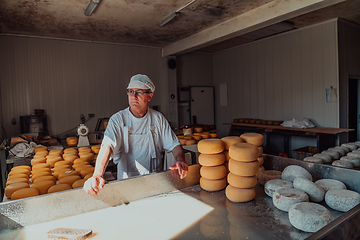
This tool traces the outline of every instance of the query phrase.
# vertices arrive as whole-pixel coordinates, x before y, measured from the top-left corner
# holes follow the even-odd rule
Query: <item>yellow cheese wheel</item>
[[[262,134],[258,133],[245,133],[241,135],[240,134],[240,139],[241,138],[247,143],[253,144],[253,145],[257,146],[261,146],[264,142],[264,138]]]
[[[67,148],[63,150],[64,154],[67,153],[76,153],[77,155],[78,151],[74,148]]]
[[[72,184],[72,188],[75,188],[73,189],[78,188],[84,187],[83,186],[86,180],[84,179],[80,179],[76,181]]]
[[[198,157],[199,164],[203,166],[217,166],[223,164],[225,161],[225,157],[223,153],[213,154],[205,154],[201,153]]]
[[[224,150],[229,150],[229,147],[234,144],[236,143],[240,143],[244,142],[244,140],[237,136],[227,136],[220,139],[224,142]]]
[[[50,157],[52,158],[48,158],[46,162],[46,163],[50,164],[51,167],[54,167],[54,164],[59,161],[62,161],[63,160],[62,157]]]
[[[40,169],[35,169],[30,173],[33,175],[35,175],[41,172],[45,172],[52,173],[51,170],[52,169],[46,168],[38,168]]]
[[[39,172],[37,173],[33,175],[32,175],[31,179],[33,183],[35,179],[39,177],[45,176],[49,176],[53,175],[49,172]]]
[[[89,152],[90,153],[82,153],[80,152],[79,154],[80,158],[86,159],[90,162],[94,160],[95,160],[95,156],[94,154]]]
[[[51,193],[63,191],[72,189],[71,185],[64,183],[60,184],[57,184],[52,186],[48,189],[48,193]]]
[[[37,164],[33,166],[32,165],[32,170],[40,168],[51,168],[50,164],[46,163],[39,163],[41,164]]]
[[[93,154],[98,154],[100,150],[100,148],[96,149],[96,148],[93,150],[91,150],[95,153]]]
[[[78,138],[76,137],[68,137],[66,140],[67,145],[70,146],[77,146],[78,142]]]
[[[250,188],[254,187],[257,183],[257,177],[255,176],[239,176],[234,174],[230,172],[227,176],[228,183],[233,186],[237,188]]]
[[[212,138],[216,138],[218,136],[217,133],[210,133],[210,137]]]
[[[47,175],[49,176],[44,176],[36,178],[33,183],[35,183],[43,181],[54,181],[52,182],[56,183],[56,178],[53,176]]]
[[[201,136],[201,133],[199,133],[195,132],[194,134],[193,132],[193,136]]]
[[[238,161],[242,161],[246,162],[247,161],[251,161],[256,160],[259,156],[258,148],[255,145],[247,143],[236,143],[232,145],[231,145],[229,149],[229,154],[230,158]]]
[[[227,170],[225,166],[224,165],[221,165],[217,166],[202,166],[200,169],[200,175],[205,178],[208,179],[213,180],[225,178],[227,175]]]
[[[28,169],[22,168],[24,169],[11,169],[10,173],[9,171],[9,176],[16,174],[25,174],[30,175],[30,171]]]
[[[29,185],[29,179],[25,178],[14,178],[16,179],[11,179],[6,182],[6,186],[11,185],[9,184],[20,183],[28,183]]]
[[[197,141],[201,140],[202,139],[201,135],[193,135],[193,139]]]
[[[209,139],[210,138],[210,134],[201,134],[201,137],[204,139]]]
[[[35,188],[23,188],[25,189],[21,189],[14,192],[11,197],[11,200],[14,200],[26,198],[30,197],[37,196],[39,195],[39,191]]]
[[[78,175],[70,175],[72,176],[67,176],[62,178],[59,180],[59,184],[67,184],[71,185],[76,181],[81,179],[82,178]]]
[[[182,145],[186,145],[186,141],[189,139],[183,138],[181,139],[179,139],[179,140],[181,144]]]
[[[262,156],[263,152],[263,147],[262,146],[258,146],[259,152],[259,156]]]
[[[256,194],[255,192],[255,188],[237,188],[231,185],[229,185],[226,187],[225,194],[226,196],[230,201],[235,202],[246,202],[250,201],[254,199]]]
[[[47,156],[48,155],[48,151],[44,150],[36,152],[34,156],[38,156],[36,157],[43,156]]]
[[[64,173],[68,171],[73,171],[71,169],[67,168],[60,168],[62,169],[57,169],[53,172],[53,176],[58,179],[59,175],[59,174]]]
[[[184,138],[188,140],[189,140],[193,139],[192,135],[185,135]]]
[[[209,154],[216,154],[222,152],[224,149],[224,144],[222,140],[213,138],[215,139],[204,139],[198,142],[198,150],[200,153]]]
[[[30,187],[32,188],[36,188],[39,192],[40,195],[45,194],[46,194],[48,190],[51,186],[55,185],[55,182],[50,180],[45,180],[47,181],[39,181],[35,183]]]
[[[205,190],[208,191],[219,191],[225,188],[227,183],[226,177],[222,179],[215,180],[207,179],[203,177],[200,177],[200,187]]]
[[[259,163],[257,160],[249,162],[245,162],[237,161],[233,159],[231,159],[230,158],[228,168],[229,166],[229,171],[236,175],[241,176],[252,176],[257,175],[259,168]]]
[[[5,187],[5,195],[7,198],[11,198],[11,195],[16,191],[20,189],[27,188],[29,188],[29,183],[28,183],[20,182],[22,183],[17,183],[11,184]]]
[[[93,166],[89,164],[75,164],[71,167],[74,167],[72,168],[79,172],[83,169],[89,168],[93,168]]]
[[[264,158],[261,156],[256,159],[259,161],[259,166],[263,165],[264,161]]]
[[[91,151],[91,148],[88,146],[83,146],[85,147],[80,147],[78,148],[78,152],[82,152],[82,151],[86,152],[87,151]]]
[[[78,176],[80,175],[79,172],[78,172],[74,170],[69,170],[71,171],[67,171],[59,174],[58,177],[59,182],[62,178],[70,176]]]
[[[31,170],[31,167],[26,165],[18,165],[20,166],[16,166],[11,169],[11,170],[20,169],[25,169],[23,168],[30,170]]]
[[[50,156],[52,154],[58,154],[62,155],[63,154],[63,150],[61,149],[53,149],[49,151]]]
[[[46,163],[46,158],[44,157],[40,158],[34,158],[31,160],[31,164],[32,166],[36,165],[40,163]]]
[[[58,167],[59,166],[64,166],[62,165],[70,166],[73,164],[69,161],[61,160],[63,161],[59,161],[54,164],[54,168]]]
[[[48,147],[44,146],[37,146],[39,147],[35,147],[34,152],[37,153],[39,151],[44,151],[44,150],[48,151]]]
[[[78,155],[65,155],[64,153],[63,158],[65,161],[71,161],[69,162],[73,163],[75,159],[78,159]]]
[[[92,175],[94,171],[94,168],[84,168],[86,169],[82,169],[80,172],[81,177],[84,178],[87,174],[91,173]]]
[[[86,158],[78,158],[74,160],[73,164],[83,163],[86,162],[84,163],[89,163],[90,161]]]
[[[88,173],[90,174],[87,174],[84,178],[85,181],[93,176],[93,173]]]
[[[8,181],[12,179],[19,178],[25,178],[29,179],[29,176],[26,174],[15,174],[10,176],[7,178],[7,182]]]
[[[101,145],[94,145],[90,147],[92,148],[91,149],[92,151],[97,150],[101,148]]]
[[[185,144],[186,145],[193,145],[197,143],[196,140],[190,139],[192,140],[187,140]]]
[[[69,151],[71,152],[67,152],[62,155],[63,158],[70,156],[78,156],[78,153],[74,151]]]

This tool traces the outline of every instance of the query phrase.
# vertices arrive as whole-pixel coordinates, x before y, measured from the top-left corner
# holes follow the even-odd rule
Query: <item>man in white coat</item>
[[[111,157],[117,166],[117,174],[118,180],[134,176],[161,171],[163,168],[161,150],[172,151],[176,161],[174,166],[169,168],[173,170],[177,170],[182,180],[187,174],[188,170],[188,166],[185,161],[182,147],[177,137],[172,130],[168,122],[162,114],[152,109],[148,108],[148,104],[152,98],[155,90],[155,86],[148,76],[137,74],[131,78],[127,90],[129,107],[112,115],[108,123],[97,159],[93,176],[86,181],[84,185],[85,192],[96,195],[103,187],[105,183],[103,175]]]

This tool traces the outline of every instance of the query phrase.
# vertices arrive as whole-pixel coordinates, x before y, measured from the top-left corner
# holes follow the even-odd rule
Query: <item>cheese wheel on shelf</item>
[[[188,139],[182,138],[180,139],[179,140],[181,144],[182,145],[186,145],[186,143]]]
[[[52,154],[58,154],[62,155],[63,154],[63,150],[61,149],[53,149],[49,151],[50,156]]]
[[[69,170],[71,171],[67,171],[59,174],[58,177],[59,183],[61,179],[65,177],[72,176],[78,176],[80,175],[79,172],[78,172],[74,170]]]
[[[197,143],[196,140],[190,139],[192,140],[187,140],[185,144],[186,145],[195,145]]]
[[[245,133],[241,135],[240,134],[240,139],[241,138],[247,143],[253,144],[253,145],[257,146],[261,146],[264,142],[264,138],[262,134],[256,133]]]
[[[78,151],[74,148],[67,148],[63,150],[64,154],[67,153],[78,153]]]
[[[41,172],[47,172],[51,174],[52,173],[51,169],[45,168],[41,168],[39,169],[35,169],[30,173],[33,175],[35,175]]]
[[[11,198],[11,195],[16,191],[20,189],[26,188],[30,188],[29,183],[28,183],[20,182],[22,183],[17,183],[11,184],[6,187],[4,191],[7,198]]]
[[[75,159],[78,159],[78,155],[66,155],[68,156],[63,155],[63,159],[66,161],[71,161],[69,162],[73,163]]]
[[[53,171],[56,171],[62,169],[66,169],[71,170],[72,168],[72,166],[68,165],[58,165],[60,166],[55,166],[53,169]]]
[[[39,177],[46,176],[51,176],[52,174],[48,172],[39,172],[37,173],[33,175],[32,175],[31,179],[33,183],[35,179]]]
[[[71,185],[64,183],[60,184],[57,184],[52,186],[48,189],[48,193],[51,193],[63,191],[72,189]]]
[[[34,152],[37,153],[39,151],[48,151],[48,147],[44,146],[37,146],[39,147],[35,147]]]
[[[54,181],[52,182],[56,183],[56,178],[53,176],[47,175],[49,176],[44,176],[36,178],[33,183],[35,183],[43,181]]]
[[[32,166],[42,163],[46,163],[46,158],[44,157],[42,158],[34,158],[31,160],[31,164]]]
[[[82,169],[80,172],[81,177],[84,178],[87,174],[91,173],[92,175],[95,169],[93,168],[84,168],[86,169]]]
[[[230,201],[235,202],[246,202],[250,201],[254,199],[256,194],[255,192],[255,188],[237,188],[231,185],[229,185],[226,187],[225,194],[226,196]]]
[[[39,191],[35,188],[23,188],[25,189],[20,189],[14,192],[11,197],[11,200],[14,200],[26,198],[30,197],[37,196],[39,195]]]
[[[57,170],[53,172],[53,176],[58,179],[59,175],[62,173],[64,173],[68,171],[73,171],[70,169],[63,168],[65,169],[57,169]]]
[[[95,155],[94,154],[89,152],[90,153],[81,153],[80,151],[79,155],[81,159],[82,158],[86,159],[90,162],[94,160],[95,159]]]
[[[216,154],[222,152],[224,149],[224,144],[222,140],[213,138],[211,139],[204,139],[198,142],[198,150],[200,153],[209,154]]]
[[[51,168],[50,164],[46,163],[38,163],[40,164],[35,164],[37,165],[32,166],[32,170],[40,168]]]
[[[257,183],[257,178],[254,174],[254,176],[239,176],[234,174],[230,172],[227,176],[228,183],[234,187],[239,188],[250,188],[254,187]]]
[[[257,160],[249,162],[243,162],[230,159],[229,162],[229,167],[228,165],[230,172],[231,172],[236,175],[241,176],[252,176],[257,175],[257,174],[259,170],[259,163]]]
[[[78,158],[74,160],[73,164],[83,163],[86,162],[84,163],[89,163],[90,162],[89,159],[85,158]]]
[[[208,179],[213,180],[225,178],[227,174],[227,170],[225,166],[224,165],[221,165],[217,166],[202,166],[200,169],[200,175],[205,178]]]
[[[20,169],[28,169],[30,172],[31,168],[31,167],[27,165],[18,165],[20,166],[16,166],[11,169],[11,170]]]
[[[224,142],[224,150],[229,150],[230,146],[236,143],[243,143],[244,141],[244,140],[237,136],[227,136],[220,139]]]
[[[80,165],[73,165],[73,169],[74,169],[79,172],[81,172],[81,170],[90,168],[93,169],[94,167],[92,165],[88,164],[84,165],[84,164]]]
[[[215,180],[207,179],[203,177],[200,177],[200,187],[205,190],[208,191],[218,191],[223,190],[226,186],[227,182],[226,177],[222,179]]]
[[[39,192],[40,195],[46,194],[48,190],[51,186],[55,185],[55,182],[54,182],[50,180],[45,180],[47,181],[39,181],[33,184],[32,184],[31,188],[36,188]]]
[[[238,143],[231,145],[229,149],[229,154],[230,158],[238,161],[242,161],[246,162],[248,161],[252,161],[256,160],[259,156],[259,152],[258,148],[255,145],[247,143]]]
[[[12,179],[21,178],[25,178],[29,179],[29,176],[26,174],[15,174],[10,176],[7,178],[7,182],[8,181]]]
[[[62,157],[50,157],[52,158],[47,158],[46,163],[47,163],[52,167],[54,167],[54,164],[59,161],[62,161],[63,160]]]
[[[78,175],[71,175],[73,176],[68,176],[64,177],[59,180],[59,184],[69,184],[70,186],[76,181],[81,179],[82,178]]]
[[[10,173],[9,171],[9,176],[16,174],[25,174],[30,175],[30,170],[23,168],[25,169],[11,169]]]
[[[200,154],[198,157],[199,164],[203,166],[217,166],[223,164],[225,161],[225,156],[223,153],[220,153],[216,154]]]
[[[78,188],[84,187],[83,186],[86,180],[84,179],[80,179],[76,181],[72,184],[72,187],[73,189]]]
[[[28,183],[29,185],[29,179],[23,178],[16,178],[14,179],[9,180],[6,182],[6,186],[11,185],[9,184],[20,183]]]
[[[63,165],[70,166],[73,164],[69,161],[68,161],[62,160],[64,161],[59,161],[54,164],[54,167],[57,167]]]
[[[34,156],[38,156],[36,157],[43,156],[47,156],[48,155],[48,151],[39,151],[37,152],[36,152]]]

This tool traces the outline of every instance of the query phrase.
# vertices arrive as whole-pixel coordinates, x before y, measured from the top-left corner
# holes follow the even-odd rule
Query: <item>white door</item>
[[[196,123],[199,124],[211,125],[215,125],[214,106],[214,88],[212,87],[191,87],[191,103],[190,101],[191,107],[190,105],[191,113],[191,123],[193,124],[195,123],[194,119],[196,119]]]

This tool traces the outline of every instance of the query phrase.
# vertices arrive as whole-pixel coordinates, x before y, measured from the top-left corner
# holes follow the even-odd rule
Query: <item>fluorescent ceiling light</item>
[[[84,14],[87,16],[91,16],[97,7],[100,2],[100,0],[90,0],[90,1],[88,5],[85,10]]]

